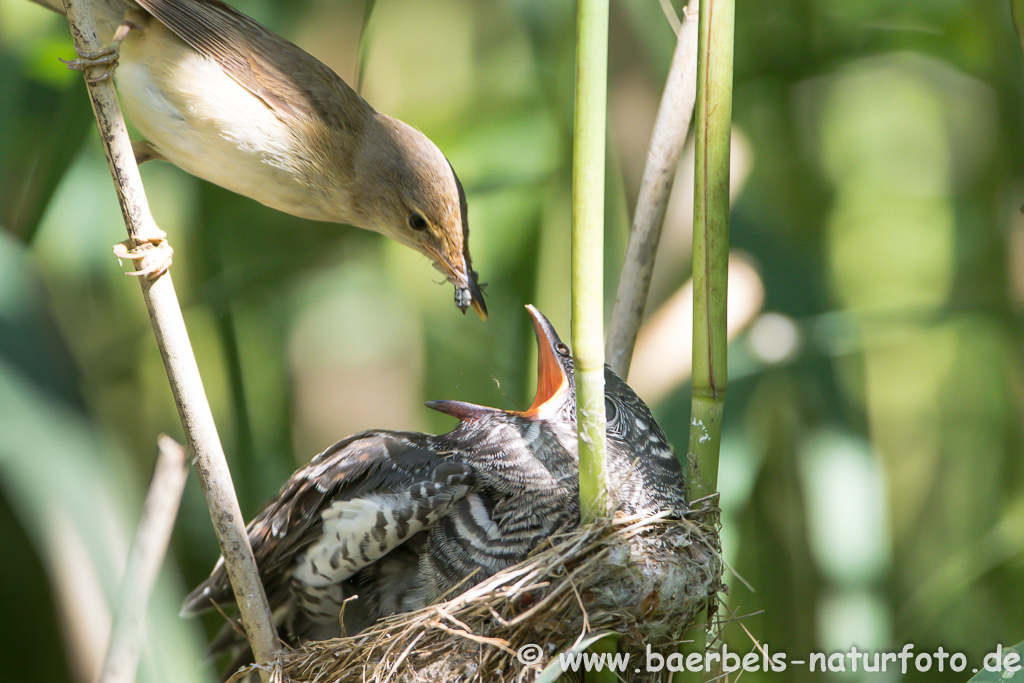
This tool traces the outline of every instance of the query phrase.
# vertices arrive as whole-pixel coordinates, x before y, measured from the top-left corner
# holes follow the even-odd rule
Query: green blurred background
[[[1024,189],[1022,57],[1005,2],[857,0],[738,0],[732,241],[757,276],[733,279],[733,301],[749,303],[744,329],[734,338],[720,481],[730,594],[719,615],[743,617],[723,632],[731,651],[750,651],[748,631],[773,651],[801,660],[810,651],[862,650],[964,651],[970,663],[966,673],[912,673],[909,679],[963,681],[989,651],[1024,640],[1024,354]],[[474,263],[487,287],[490,321],[460,316],[425,258],[369,232],[289,218],[155,162],[142,168],[153,212],[176,250],[173,275],[245,514],[251,517],[296,467],[340,437],[371,427],[446,431],[453,420],[423,408],[424,399],[453,398],[516,409],[530,404],[535,351],[523,304],[535,303],[568,338],[568,245],[574,34],[574,4],[547,0],[378,0],[362,41],[363,0],[236,1],[237,6],[334,67],[377,107],[425,131],[449,157],[468,191]],[[109,252],[125,234],[80,77],[55,61],[72,56],[64,20],[22,0],[0,0],[0,614],[0,681],[90,681],[105,639],[111,599],[153,464],[157,433],[182,434],[138,290]],[[656,0],[612,2],[606,291],[611,300],[651,127],[675,38]],[[212,671],[202,654],[205,624],[176,618],[183,591],[204,577],[218,554],[205,507],[192,477],[153,607],[141,681],[208,681]],[[666,367],[689,356],[687,334],[668,325],[646,330],[631,380],[680,451],[686,444],[689,386]],[[651,311],[670,300],[688,278],[692,152],[684,154],[652,292]],[[744,674],[748,680],[821,678],[797,666],[782,674]],[[894,679],[891,673],[831,675],[838,680]]]

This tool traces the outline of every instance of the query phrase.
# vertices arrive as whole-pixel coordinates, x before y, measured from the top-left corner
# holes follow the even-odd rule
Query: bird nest
[[[388,618],[355,636],[305,644],[301,649],[284,652],[273,665],[271,679],[283,683],[341,683],[403,681],[442,683],[451,681],[522,682],[536,680],[544,668],[588,634],[613,630],[621,635],[619,650],[630,654],[630,661],[642,661],[648,652],[672,652],[699,611],[713,607],[717,592],[723,590],[717,507],[706,506],[683,520],[666,519],[667,513],[646,517],[617,515],[551,538],[525,561],[496,574],[449,601]]]

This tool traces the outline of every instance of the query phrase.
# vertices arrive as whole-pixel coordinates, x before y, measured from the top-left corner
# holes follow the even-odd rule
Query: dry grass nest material
[[[619,648],[642,657],[646,645],[663,652],[678,643],[685,629],[723,588],[717,508],[707,506],[683,520],[666,520],[666,514],[644,517],[614,516],[552,538],[524,561],[485,580],[454,599],[413,612],[396,615],[355,636],[306,644],[303,648],[283,654],[273,667],[272,680],[287,682],[352,683],[395,681],[466,681],[507,682],[534,681],[546,665],[588,633],[610,630],[622,634]],[[529,665],[521,662],[516,652],[526,644],[535,644]]]

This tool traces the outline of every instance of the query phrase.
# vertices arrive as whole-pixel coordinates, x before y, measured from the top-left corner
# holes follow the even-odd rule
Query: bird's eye
[[[427,229],[428,223],[426,219],[420,214],[415,212],[409,215],[408,222],[409,226],[414,230],[421,231]]]
[[[618,411],[614,401],[607,397],[605,397],[606,419],[606,423],[613,426],[618,416]]]
[[[568,347],[563,343],[559,342],[555,347],[556,351],[562,356],[566,356],[570,355],[570,351]]]

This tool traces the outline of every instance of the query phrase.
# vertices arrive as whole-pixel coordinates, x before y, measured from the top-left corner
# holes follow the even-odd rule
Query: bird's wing
[[[347,127],[369,106],[328,67],[298,47],[270,31],[252,19],[219,0],[135,0],[148,12],[194,49],[216,61],[234,80],[258,97],[279,116],[323,120],[338,127]]]
[[[337,443],[292,475],[276,498],[247,526],[258,569],[273,607],[285,600],[293,575],[325,585],[342,581],[445,515],[451,503],[465,496],[474,481],[471,469],[436,452],[423,434],[395,432],[364,432]],[[221,603],[234,602],[223,561],[219,560],[210,577],[186,597],[182,614],[194,614]]]

